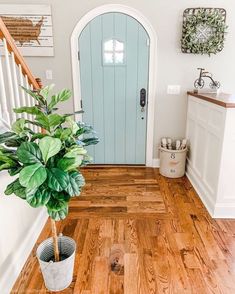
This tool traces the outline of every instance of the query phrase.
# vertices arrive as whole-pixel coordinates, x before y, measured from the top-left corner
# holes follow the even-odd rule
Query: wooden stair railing
[[[12,112],[12,108],[23,106],[33,106],[33,100],[31,96],[24,92],[20,86],[24,86],[25,88],[30,89],[36,90],[41,88],[42,84],[40,79],[35,77],[34,76],[31,71],[14,42],[14,40],[8,30],[1,17],[0,18],[0,43],[2,40],[3,46],[0,52],[0,115],[7,123],[11,124],[19,115],[17,115]],[[31,115],[26,116],[27,119],[32,119]]]

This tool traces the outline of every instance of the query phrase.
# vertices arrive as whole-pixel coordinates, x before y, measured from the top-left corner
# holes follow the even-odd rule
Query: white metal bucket
[[[68,237],[64,236],[58,236],[58,244],[60,255],[67,257],[63,260],[56,262],[51,261],[54,255],[53,242],[52,238],[47,239],[41,243],[37,249],[36,253],[44,280],[46,288],[51,291],[61,291],[67,288],[71,284],[73,277],[74,264],[75,258],[76,244],[74,240]]]
[[[160,152],[160,174],[166,177],[173,178],[178,178],[184,176],[185,172],[186,158],[187,152],[187,148],[186,148],[182,150],[171,150],[161,147],[159,148]]]

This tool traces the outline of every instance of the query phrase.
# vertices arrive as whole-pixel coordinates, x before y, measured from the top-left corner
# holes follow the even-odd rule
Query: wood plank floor
[[[222,293],[235,294],[235,220],[215,220],[210,217],[188,180],[184,178],[171,180],[160,176],[157,169],[125,167],[111,168],[106,168],[88,168],[83,171],[88,182],[80,198],[72,201],[69,216],[66,220],[57,224],[60,232],[75,239],[78,245],[75,263],[74,278],[70,288],[58,293],[95,294],[132,294],[193,293],[197,294]],[[44,286],[35,255],[36,246],[50,235],[50,227],[47,223],[24,267],[11,293],[49,293]]]

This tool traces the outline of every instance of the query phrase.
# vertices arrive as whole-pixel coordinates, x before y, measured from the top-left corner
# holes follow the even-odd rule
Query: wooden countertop
[[[188,91],[187,94],[194,97],[210,102],[221,106],[227,108],[235,108],[235,95],[228,94],[224,93],[213,94],[209,93],[207,94],[199,93],[195,93],[191,91]]]

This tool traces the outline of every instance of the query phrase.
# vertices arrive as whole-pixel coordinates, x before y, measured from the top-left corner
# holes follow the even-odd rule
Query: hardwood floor
[[[87,184],[81,196],[71,203],[69,217],[64,221],[57,224],[60,232],[75,239],[78,245],[75,263],[74,278],[70,288],[58,293],[95,294],[132,294],[193,293],[197,294],[222,293],[235,294],[235,220],[214,220],[209,215],[189,182],[186,178],[176,179],[168,179],[159,175],[158,170],[149,168],[119,167],[121,168],[88,168],[84,170]],[[49,293],[44,286],[35,255],[36,246],[50,235],[50,227],[48,222],[22,271],[11,293]]]

